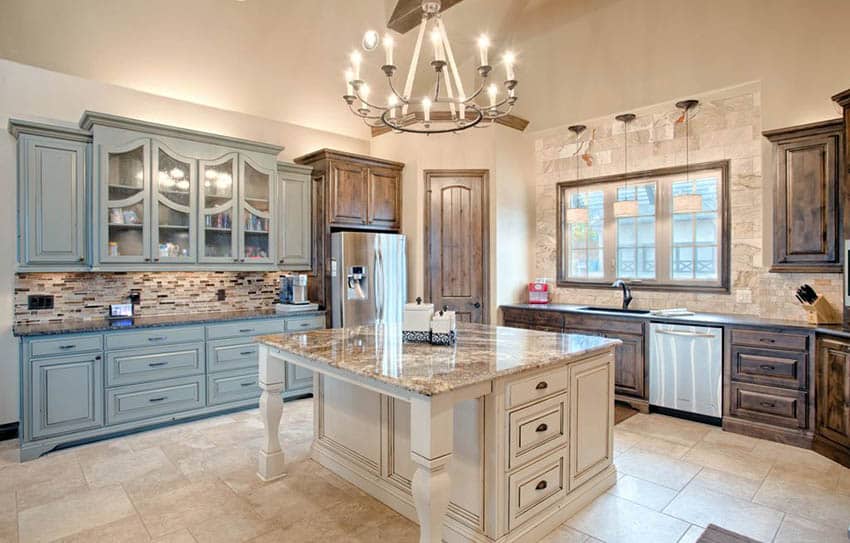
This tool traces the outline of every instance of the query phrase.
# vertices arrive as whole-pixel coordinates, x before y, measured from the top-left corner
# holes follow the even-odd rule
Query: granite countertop
[[[692,315],[684,316],[663,316],[650,314],[632,313],[624,313],[614,310],[610,312],[600,311],[589,311],[585,309],[589,305],[565,304],[518,304],[502,304],[503,308],[527,309],[534,310],[573,313],[576,314],[633,319],[650,320],[654,322],[700,326],[721,326],[725,325],[740,326],[755,326],[801,330],[828,334],[850,338],[850,329],[843,324],[825,324],[815,325],[793,320],[768,319],[747,315],[696,312]]]
[[[122,330],[170,326],[186,324],[198,324],[241,320],[260,319],[274,317],[297,317],[320,315],[325,311],[310,311],[282,314],[276,313],[274,307],[260,310],[204,312],[155,316],[139,316],[132,319],[111,320],[106,318],[85,320],[81,319],[66,319],[59,321],[33,324],[17,325],[13,327],[13,335],[20,337]]]
[[[356,375],[399,387],[426,396],[432,396],[499,378],[540,368],[611,348],[620,341],[600,337],[553,333],[494,326],[462,323],[458,325],[457,342],[455,346],[437,346],[429,344],[403,342],[400,327],[388,327],[372,325],[341,329],[330,329],[283,335],[279,334],[258,337],[257,341],[274,348]]]

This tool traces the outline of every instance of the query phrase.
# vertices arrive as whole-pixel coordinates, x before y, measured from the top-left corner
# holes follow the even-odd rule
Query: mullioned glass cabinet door
[[[276,170],[265,169],[247,157],[240,157],[240,165],[239,224],[241,233],[239,262],[254,263],[274,263],[274,242],[273,234],[274,230],[272,208]]]
[[[101,145],[100,179],[102,184],[101,261],[115,263],[135,263],[151,261],[151,228],[149,199],[151,142],[147,139],[141,139],[119,146]]]
[[[195,159],[178,154],[160,142],[154,141],[152,151],[153,190],[152,215],[153,228],[152,261],[157,262],[194,263],[196,259],[196,216],[197,167]]]
[[[199,262],[214,263],[231,263],[239,261],[238,242],[237,196],[238,184],[238,154],[234,152],[226,154],[216,159],[199,161],[199,199],[200,203],[199,248]]]

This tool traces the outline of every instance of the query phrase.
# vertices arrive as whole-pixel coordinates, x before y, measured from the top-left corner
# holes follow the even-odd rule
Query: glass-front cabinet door
[[[152,202],[153,242],[151,249],[153,262],[192,263],[196,261],[196,218],[195,199],[197,187],[197,169],[195,159],[180,155],[163,144],[154,140],[152,149],[153,193],[155,195]]]
[[[274,244],[272,234],[274,230],[272,208],[276,170],[262,167],[249,158],[242,156],[240,160],[240,169],[239,220],[241,235],[239,246],[239,256],[240,262],[253,263],[274,263]]]
[[[236,203],[238,184],[238,154],[234,152],[212,160],[199,160],[200,219],[202,223],[199,228],[199,262],[239,262],[236,208]]]
[[[150,157],[151,145],[149,139],[140,139],[121,146],[102,146],[101,151],[101,177],[103,185],[103,200],[102,213],[106,213],[101,222],[101,262],[127,263],[151,262],[150,241],[151,237],[148,196],[150,183]]]

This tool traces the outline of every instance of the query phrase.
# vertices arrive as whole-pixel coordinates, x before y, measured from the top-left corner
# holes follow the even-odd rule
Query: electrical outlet
[[[140,290],[132,289],[128,297],[130,303],[134,305],[139,305],[141,300],[141,292]]]
[[[218,289],[216,293],[216,297],[218,301],[225,301],[226,299],[226,293],[225,289]]]
[[[54,295],[28,295],[27,302],[28,310],[45,310],[54,308]]]

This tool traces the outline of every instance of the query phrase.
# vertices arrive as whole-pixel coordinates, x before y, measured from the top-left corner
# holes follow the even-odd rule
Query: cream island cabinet
[[[18,138],[19,271],[150,271],[178,269],[309,270],[311,225],[309,184],[312,168],[276,161],[282,147],[93,112],[84,112],[79,128],[13,119],[9,123],[9,131]]]
[[[280,400],[287,365],[306,367],[318,375],[314,382],[314,459],[420,525],[420,542],[535,542],[614,484],[617,475],[613,462],[614,386],[614,349],[620,342],[605,338],[466,324],[459,326],[457,344],[451,347],[402,343],[400,330],[379,325],[260,337],[260,405],[265,428],[265,442],[259,454],[259,477],[267,481],[286,475],[278,428],[284,407]]]

